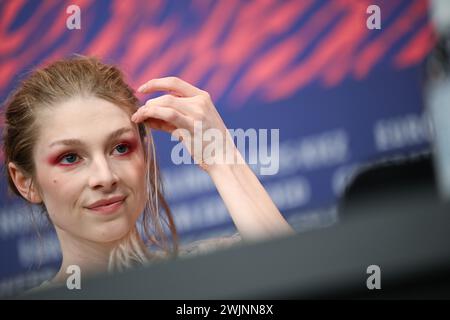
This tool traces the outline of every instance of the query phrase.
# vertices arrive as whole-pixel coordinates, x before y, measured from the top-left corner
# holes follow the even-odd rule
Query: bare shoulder
[[[181,247],[179,253],[180,257],[190,256],[212,252],[220,249],[224,249],[238,244],[242,242],[241,236],[237,232],[231,236],[218,237],[207,239],[198,240],[188,244]]]
[[[26,298],[29,295],[35,294],[47,289],[61,286],[61,284],[56,284],[52,283],[48,280],[45,280],[39,285],[35,287],[31,288],[26,291],[22,293],[22,296]]]

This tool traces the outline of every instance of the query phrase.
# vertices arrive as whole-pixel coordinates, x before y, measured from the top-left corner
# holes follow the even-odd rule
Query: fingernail
[[[141,93],[146,89],[146,85],[145,84],[141,86],[136,90]]]
[[[135,121],[137,117],[136,114],[133,114],[131,118],[132,121],[134,122]]]

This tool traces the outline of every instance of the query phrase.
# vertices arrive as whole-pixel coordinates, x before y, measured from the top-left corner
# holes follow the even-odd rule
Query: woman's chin
[[[112,221],[107,222],[109,223],[104,223],[96,228],[97,229],[94,233],[94,237],[96,238],[96,242],[107,243],[120,240],[126,236],[130,231],[134,225],[124,219],[119,219]]]

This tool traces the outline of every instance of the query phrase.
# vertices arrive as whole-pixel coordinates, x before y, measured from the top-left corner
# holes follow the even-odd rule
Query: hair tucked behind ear
[[[121,71],[114,66],[102,63],[96,58],[80,56],[57,61],[43,68],[38,69],[31,73],[19,86],[7,101],[5,108],[5,124],[3,132],[4,169],[11,162],[15,163],[26,176],[35,177],[35,166],[33,160],[33,151],[38,135],[37,114],[40,109],[54,106],[75,96],[94,96],[113,103],[127,110],[131,115],[137,108],[139,102],[131,88],[125,83]],[[176,255],[178,251],[178,241],[176,229],[171,211],[164,197],[160,174],[156,158],[155,146],[151,132],[141,123],[139,127],[140,138],[143,146],[147,166],[146,181],[148,198],[142,218],[143,236],[148,245],[157,247],[168,255]],[[133,228],[128,236],[111,254],[110,268],[119,269],[138,263],[146,262],[152,256],[144,247],[137,229]],[[7,169],[6,172],[9,190],[22,198]],[[46,213],[45,205],[41,204],[42,209]]]

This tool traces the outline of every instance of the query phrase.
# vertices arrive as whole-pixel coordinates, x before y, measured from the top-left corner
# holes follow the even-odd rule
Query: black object
[[[435,195],[434,201],[439,202],[434,165],[431,154],[426,154],[410,158],[392,160],[379,163],[357,175],[355,179],[347,188],[339,204],[339,217],[341,221],[354,218],[353,214],[359,215],[372,214],[366,210],[359,210],[356,212],[353,210],[347,210],[347,206],[362,205],[367,201],[379,201],[383,202],[390,201],[390,198],[398,198],[400,197],[406,201],[410,196],[409,192],[418,188],[426,188],[431,194]]]

